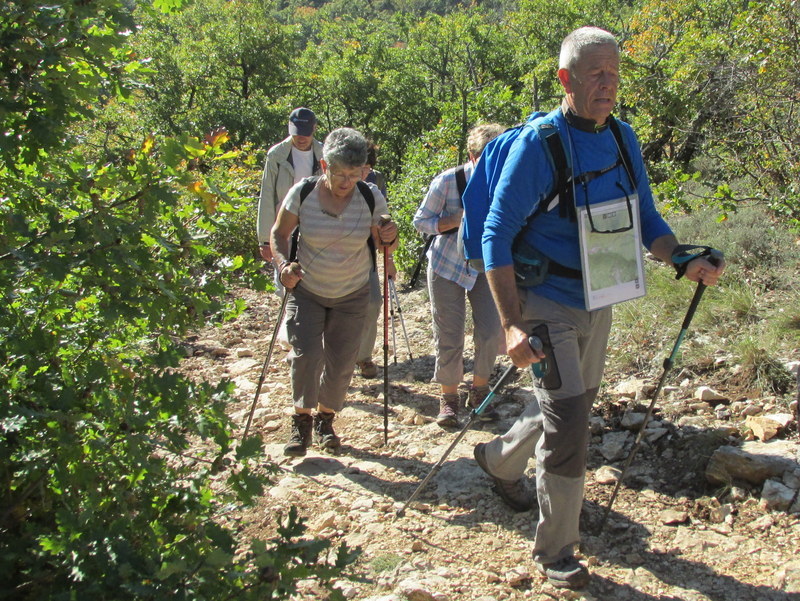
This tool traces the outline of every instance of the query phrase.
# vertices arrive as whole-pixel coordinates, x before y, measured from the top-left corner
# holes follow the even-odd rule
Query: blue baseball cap
[[[290,135],[311,136],[314,132],[314,127],[316,124],[316,117],[313,111],[304,107],[300,107],[293,110],[289,117],[288,130]]]

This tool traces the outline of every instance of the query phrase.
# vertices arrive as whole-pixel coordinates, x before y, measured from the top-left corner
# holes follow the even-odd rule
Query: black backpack
[[[370,215],[374,215],[375,203],[374,196],[370,187],[365,181],[358,181],[357,186],[361,194],[364,198],[370,211]],[[300,206],[306,198],[314,189],[321,176],[311,176],[302,180],[302,186],[300,192]],[[292,261],[296,260],[299,237],[299,227],[293,231],[291,242],[289,259]],[[367,239],[367,244],[370,250],[374,270],[377,264],[376,249],[371,233]]]

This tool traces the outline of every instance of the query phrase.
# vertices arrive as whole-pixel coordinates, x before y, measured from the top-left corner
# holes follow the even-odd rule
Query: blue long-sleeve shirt
[[[529,216],[548,195],[554,185],[555,175],[541,140],[534,128],[526,127],[512,144],[493,195],[482,238],[483,254],[487,270],[513,264],[511,244]],[[619,122],[631,160],[637,187],[636,191],[621,164],[586,184],[586,195],[582,184],[576,183],[574,187],[576,207],[584,206],[588,197],[590,205],[624,197],[620,185],[628,195],[638,193],[642,241],[648,249],[656,238],[673,233],[656,209],[637,139],[629,124]],[[587,132],[568,125],[562,111],[558,109],[545,117],[559,127],[566,152],[571,154],[573,173],[578,174],[605,169],[619,160],[620,153],[610,127],[598,132]],[[524,234],[524,240],[531,246],[563,266],[581,270],[580,245],[577,224],[569,219],[560,217],[558,208],[538,214]],[[550,275],[543,283],[532,288],[538,294],[569,306],[586,308],[582,280]]]

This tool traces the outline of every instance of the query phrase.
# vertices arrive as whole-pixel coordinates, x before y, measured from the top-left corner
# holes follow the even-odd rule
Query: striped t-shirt
[[[367,241],[372,225],[377,225],[381,215],[388,213],[387,203],[375,184],[368,184],[372,190],[375,202],[374,211],[371,215],[369,207],[356,185],[350,201],[338,217],[324,213],[319,202],[319,187],[325,184],[321,178],[314,190],[300,204],[300,191],[302,183],[292,187],[285,198],[284,206],[287,211],[298,216],[300,232],[297,259],[304,272],[300,286],[312,293],[325,298],[340,298],[356,291],[367,284],[373,264]]]

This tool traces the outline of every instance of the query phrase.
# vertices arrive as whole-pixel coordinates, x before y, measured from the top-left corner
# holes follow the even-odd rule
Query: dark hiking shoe
[[[318,412],[314,416],[314,429],[316,436],[316,441],[321,448],[336,451],[341,447],[341,443],[340,439],[335,433],[333,429],[332,423],[335,417],[335,413]]]
[[[588,569],[577,561],[574,556],[568,556],[554,562],[545,564],[536,562],[536,566],[539,572],[546,576],[549,583],[555,587],[562,588],[578,589],[587,586],[590,580],[590,575]]]
[[[360,375],[364,378],[370,379],[375,378],[378,374],[378,369],[375,363],[370,359],[365,360],[357,362],[357,366],[360,371]]]
[[[307,448],[312,444],[312,431],[313,419],[310,414],[296,414],[292,416],[292,423],[290,440],[284,447],[284,455],[298,457],[306,455]]]
[[[516,511],[521,512],[528,511],[536,506],[536,499],[534,494],[529,489],[527,485],[527,479],[523,477],[517,480],[504,480],[496,477],[490,472],[486,462],[485,453],[486,443],[479,443],[474,450],[474,457],[480,468],[493,480],[495,492],[500,496],[507,505]]]
[[[470,409],[474,409],[478,408],[488,395],[490,392],[490,386],[482,386],[480,387],[470,387],[467,399],[467,407]],[[500,417],[498,412],[490,405],[486,407],[482,413],[477,416],[477,419],[481,421],[497,421]]]
[[[458,410],[460,402],[460,398],[457,393],[453,394],[447,393],[449,394],[444,394],[440,404],[440,409],[436,419],[437,424],[441,427],[459,427],[458,416]]]

